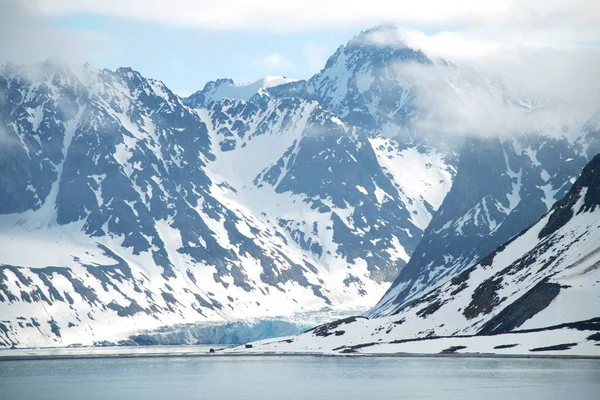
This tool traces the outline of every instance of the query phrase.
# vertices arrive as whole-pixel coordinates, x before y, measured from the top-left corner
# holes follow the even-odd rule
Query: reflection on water
[[[0,361],[0,399],[145,399],[249,399],[412,399],[545,399],[597,399],[600,392],[600,360],[520,359],[416,358],[362,358],[296,357],[219,357],[185,358],[168,357],[160,358],[43,360],[39,361]]]

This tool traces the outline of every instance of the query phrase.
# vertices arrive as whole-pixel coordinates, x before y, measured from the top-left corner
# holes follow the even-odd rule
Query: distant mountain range
[[[4,65],[0,70],[0,343],[5,346],[63,345],[124,340],[139,331],[186,322],[227,322],[258,318],[287,317],[306,312],[364,310],[381,301],[366,315],[380,318],[404,311],[475,266],[485,256],[535,222],[571,189],[573,182],[600,147],[598,126],[587,120],[574,120],[568,135],[551,130],[485,132],[445,130],[471,101],[483,99],[499,109],[524,114],[544,108],[544,100],[525,96],[499,79],[428,56],[399,42],[381,45],[369,39],[385,27],[362,32],[336,51],[321,71],[306,81],[272,77],[241,86],[228,79],[216,80],[187,98],[180,98],[162,83],[125,67],[114,71],[68,66],[55,60],[28,66]]]

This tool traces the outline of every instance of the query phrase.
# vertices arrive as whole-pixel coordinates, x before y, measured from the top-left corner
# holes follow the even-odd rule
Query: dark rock
[[[490,335],[494,334],[507,333],[514,330],[519,327],[528,320],[549,306],[552,301],[559,295],[561,288],[559,284],[549,282],[547,279],[540,282],[518,299],[512,303],[490,320],[479,330],[478,335]]]
[[[506,344],[502,345],[498,345],[493,348],[495,349],[503,349],[512,348],[518,346],[518,344]]]
[[[326,337],[335,334],[335,330],[340,326],[345,324],[349,324],[355,322],[359,319],[369,319],[361,316],[352,316],[329,323],[321,325],[306,331],[305,333],[312,332],[316,336]]]
[[[480,284],[475,290],[472,296],[472,299],[468,306],[464,309],[463,314],[467,319],[472,319],[482,314],[487,314],[493,310],[496,305],[500,303],[501,300],[497,297],[497,292],[501,287],[502,280],[498,278],[492,277]]]
[[[591,335],[586,338],[588,340],[600,341],[600,332],[598,332]]]
[[[574,212],[573,208],[580,196],[582,190],[585,186],[587,189],[581,209],[574,211],[578,214],[581,212],[590,212],[594,210],[596,206],[600,206],[600,155],[596,155],[585,167],[579,178],[575,183],[567,195],[555,204],[552,209],[553,211],[546,225],[539,233],[539,239],[543,238],[555,232],[567,223],[572,217]]]
[[[452,346],[445,349],[440,352],[443,354],[451,354],[455,353],[459,350],[462,350],[467,348],[466,346],[458,345],[456,346]]]
[[[564,343],[566,344],[561,344],[550,346],[534,348],[529,350],[529,351],[533,352],[554,351],[568,350],[577,345],[577,343]]]

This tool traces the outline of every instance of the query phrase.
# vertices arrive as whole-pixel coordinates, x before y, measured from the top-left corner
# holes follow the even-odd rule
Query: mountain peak
[[[266,76],[266,77],[247,83],[235,83],[232,79],[228,78],[208,82],[201,91],[197,91],[187,98],[187,102],[195,108],[203,107],[214,101],[218,101],[224,98],[247,101],[256,94],[264,90],[296,81],[295,79],[291,79],[281,76]]]
[[[392,24],[386,24],[374,27],[361,32],[353,38],[350,42],[355,44],[380,47],[385,48],[408,48],[397,26]]]
[[[119,67],[115,72],[117,76],[128,79],[130,80],[135,78],[140,79],[141,79],[141,74],[130,67]]]
[[[357,35],[354,35],[359,37],[361,36],[370,35],[375,33],[396,34],[398,33],[398,27],[394,24],[381,24],[362,31]]]
[[[400,31],[395,25],[381,25],[361,32],[348,41],[346,45],[340,46],[332,56],[328,60],[324,69],[332,68],[335,64],[341,60],[345,63],[349,62],[358,66],[358,70],[362,68],[361,64],[366,64],[379,67],[385,64],[410,61],[422,64],[428,64],[432,62],[422,51],[408,47]]]

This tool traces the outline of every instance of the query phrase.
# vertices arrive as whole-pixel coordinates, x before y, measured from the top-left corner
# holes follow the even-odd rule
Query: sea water
[[[525,399],[600,400],[600,360],[561,359],[462,358],[450,357],[428,358],[400,357],[381,358],[361,357],[256,356],[205,356],[201,357],[152,357],[0,361],[0,399],[15,400],[125,399],[129,400],[174,399],[243,399],[247,400],[284,399],[361,399],[459,399],[464,400]]]

